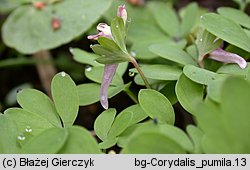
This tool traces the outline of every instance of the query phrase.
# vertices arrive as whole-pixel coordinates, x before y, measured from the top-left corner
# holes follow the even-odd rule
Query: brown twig
[[[56,70],[54,66],[50,63],[41,63],[36,65],[40,80],[45,91],[46,91],[47,95],[51,97],[51,89],[50,87],[53,76],[56,74]],[[52,58],[50,52],[47,50],[43,50],[38,52],[33,55],[33,58],[37,59],[52,60]]]

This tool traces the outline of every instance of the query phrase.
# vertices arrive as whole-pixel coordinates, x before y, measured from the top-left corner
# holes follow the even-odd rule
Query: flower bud
[[[127,14],[126,7],[127,6],[123,5],[118,7],[117,16],[122,18],[125,24],[127,20]]]

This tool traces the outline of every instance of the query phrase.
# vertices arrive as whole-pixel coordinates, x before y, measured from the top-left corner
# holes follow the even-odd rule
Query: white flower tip
[[[239,65],[241,69],[245,69],[247,66],[247,62],[243,59],[242,61],[237,64]]]
[[[105,23],[99,23],[97,27],[97,29],[99,32],[99,36],[103,36],[109,38],[113,37],[112,36],[111,30],[110,26]]]
[[[101,96],[100,98],[100,102],[103,108],[107,110],[108,108],[108,100],[106,96]]]

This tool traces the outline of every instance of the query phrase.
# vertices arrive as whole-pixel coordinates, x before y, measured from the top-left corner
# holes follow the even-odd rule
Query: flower
[[[101,105],[102,105],[104,109],[108,109],[108,88],[115,74],[116,70],[118,66],[118,64],[106,64],[104,68],[104,73],[101,86],[100,91],[100,99]]]
[[[241,69],[242,69],[246,68],[247,64],[247,62],[240,56],[234,53],[232,53],[222,50],[224,49],[219,48],[215,50],[210,53],[208,58],[218,61],[226,63],[235,63],[239,65]]]
[[[105,64],[103,76],[101,85],[100,90],[100,96],[99,94],[101,104],[104,109],[108,109],[108,88],[116,72],[116,70],[118,66],[118,64]],[[110,26],[105,23],[99,23],[97,27],[97,29],[99,32],[99,33],[94,35],[90,35],[86,38],[96,40],[100,37],[105,37],[110,39],[113,40],[112,34]],[[127,19],[127,13],[125,5],[123,5],[118,7],[117,16],[123,19],[125,26]]]
[[[97,27],[97,29],[99,32],[98,34],[94,35],[90,35],[86,38],[96,40],[100,37],[106,37],[112,39],[112,35],[110,26],[109,26],[105,23],[99,23]]]
[[[117,16],[122,18],[124,22],[125,25],[127,20],[127,15],[126,6],[124,5],[122,5],[118,7]]]

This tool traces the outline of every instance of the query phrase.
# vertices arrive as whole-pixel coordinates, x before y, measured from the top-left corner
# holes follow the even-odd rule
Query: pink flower
[[[211,52],[208,58],[218,61],[226,63],[235,63],[239,65],[241,69],[242,69],[246,68],[247,64],[247,62],[240,56],[236,54],[225,51],[223,49],[219,48]]]
[[[123,5],[118,7],[117,16],[122,18],[125,24],[126,24],[127,18],[127,14],[126,7],[127,6]]]
[[[104,73],[101,86],[100,89],[100,99],[101,105],[102,105],[104,109],[108,109],[109,104],[108,103],[108,88],[116,72],[116,70],[118,66],[118,64],[106,64],[104,68]]]
[[[96,40],[100,37],[106,37],[112,39],[112,35],[110,26],[109,26],[105,23],[99,23],[97,27],[97,29],[99,32],[98,34],[94,35],[90,35],[86,38]]]
[[[116,70],[118,66],[118,64],[106,64],[104,68],[104,72],[100,89],[100,96],[99,94],[101,104],[104,109],[108,109],[109,104],[108,103],[108,88],[116,72]],[[98,34],[94,35],[90,35],[86,38],[96,40],[100,37],[106,37],[110,39],[113,39],[111,30],[110,26],[104,23],[99,23],[97,27],[97,29],[99,32]],[[124,24],[126,24],[127,18],[127,13],[125,5],[123,5],[118,7],[117,16],[122,18],[124,22]]]

